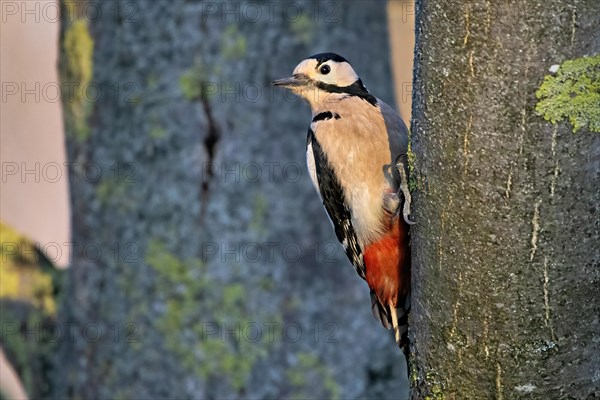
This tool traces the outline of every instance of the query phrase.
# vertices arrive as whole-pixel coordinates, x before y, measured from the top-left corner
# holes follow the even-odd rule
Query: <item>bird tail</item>
[[[396,309],[398,317],[398,327],[400,334],[400,340],[398,344],[401,349],[405,355],[408,363],[409,352],[410,354],[409,345],[408,328],[408,324],[410,309],[410,295],[407,295],[403,307],[399,305]]]
[[[410,295],[407,295],[404,301],[399,301],[397,308],[395,309],[398,319],[398,328],[400,335],[400,340],[398,341],[398,345],[405,355],[408,361],[409,350],[408,327],[408,320],[410,309]],[[371,292],[371,307],[373,315],[383,326],[384,328],[389,329],[393,327],[392,315],[390,307],[381,303],[372,289]]]
[[[379,300],[376,295],[375,291],[371,290],[370,292],[371,298],[371,307],[373,315],[383,326],[384,328],[389,329],[392,327],[391,313],[389,311],[388,307],[384,306]]]

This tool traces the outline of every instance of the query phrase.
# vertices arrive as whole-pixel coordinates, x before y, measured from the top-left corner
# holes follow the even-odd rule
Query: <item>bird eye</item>
[[[328,65],[323,65],[320,69],[320,73],[324,75],[328,74],[331,70],[330,66]]]

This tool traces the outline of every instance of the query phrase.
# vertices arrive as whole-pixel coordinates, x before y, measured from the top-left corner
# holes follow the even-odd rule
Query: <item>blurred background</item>
[[[1,389],[3,398],[191,398],[404,398],[408,395],[405,363],[392,338],[371,316],[369,292],[346,259],[311,184],[305,166],[305,137],[310,115],[309,107],[290,95],[270,87],[269,81],[289,75],[299,60],[327,50],[347,57],[372,93],[397,108],[408,125],[411,107],[414,7],[412,1],[104,1],[1,1],[1,189],[0,193],[1,277]]]

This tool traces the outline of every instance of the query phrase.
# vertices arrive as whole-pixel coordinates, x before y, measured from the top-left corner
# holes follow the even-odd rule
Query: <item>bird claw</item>
[[[417,223],[409,219],[410,212],[411,200],[411,195],[408,186],[408,180],[406,172],[406,167],[403,160],[399,159],[396,164],[396,166],[401,178],[399,194],[401,191],[405,199],[403,209],[403,218],[405,222],[409,225],[414,225]]]

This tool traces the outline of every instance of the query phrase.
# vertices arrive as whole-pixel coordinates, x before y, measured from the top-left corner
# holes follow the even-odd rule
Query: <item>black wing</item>
[[[343,246],[347,256],[353,265],[360,277],[366,280],[365,273],[365,268],[362,250],[358,242],[351,220],[351,214],[343,199],[345,199],[343,190],[332,166],[328,161],[326,156],[316,138],[313,131],[309,127],[307,142],[312,146],[315,163],[316,173],[319,189],[322,198],[323,204],[333,224],[336,235],[338,239]]]

